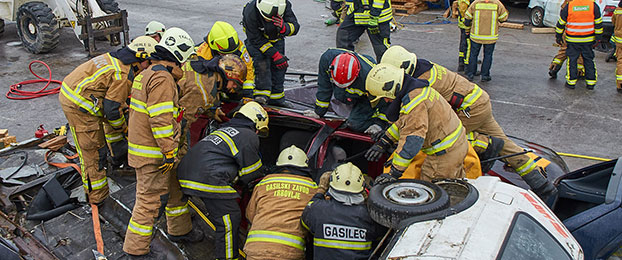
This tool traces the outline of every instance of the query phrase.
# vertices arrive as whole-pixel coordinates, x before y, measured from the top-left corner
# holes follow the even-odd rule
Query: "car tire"
[[[4,26],[5,24],[3,19],[0,19],[0,37],[3,35],[4,31]]]
[[[530,21],[533,26],[538,27],[542,27],[544,26],[543,22],[544,16],[544,9],[543,9],[540,7],[535,7],[531,9],[530,14]]]
[[[376,185],[371,189],[367,203],[369,212],[372,219],[383,226],[393,228],[397,228],[402,220],[416,216],[432,213],[445,209],[450,205],[450,201],[448,193],[437,185],[432,183],[420,180],[399,180],[395,182]],[[410,196],[401,196],[408,192]]]
[[[59,46],[60,30],[57,19],[50,8],[45,3],[39,2],[28,2],[19,7],[17,14],[17,30],[24,47],[29,51],[35,54],[48,52]]]

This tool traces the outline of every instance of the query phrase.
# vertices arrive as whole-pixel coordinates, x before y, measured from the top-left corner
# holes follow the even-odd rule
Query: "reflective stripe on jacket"
[[[469,7],[465,14],[466,19],[472,20],[470,32],[470,39],[481,44],[488,44],[495,43],[498,38],[498,31],[499,23],[507,20],[508,16],[508,12],[502,3],[498,0],[474,0]]]
[[[470,1],[468,0],[458,0],[458,27],[462,29],[469,30],[470,30],[470,26],[465,25],[464,23],[466,18],[465,19],[465,14],[470,4]]]
[[[613,41],[618,45],[622,44],[622,9],[621,7],[617,7],[614,12],[614,13],[612,17],[612,23],[614,26],[614,30],[612,38]]]
[[[345,0],[346,4],[347,10],[346,14],[349,15],[353,14],[354,18],[355,24],[362,25],[368,25],[371,15],[372,16],[378,17],[378,23],[382,23],[391,21],[393,17],[392,13],[391,0]]]
[[[596,39],[595,35],[599,35],[603,34],[602,19],[599,6],[592,0],[573,0],[566,6],[562,8],[559,19],[556,26],[556,34],[560,35],[565,32],[565,39],[567,42],[580,43],[593,43]]]

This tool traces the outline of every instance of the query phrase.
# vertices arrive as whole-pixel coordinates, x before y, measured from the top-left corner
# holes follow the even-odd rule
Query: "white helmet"
[[[370,102],[373,104],[377,102],[384,97],[392,99],[396,99],[396,94],[401,88],[404,75],[404,70],[401,69],[390,64],[382,63],[374,66],[370,71],[367,76],[365,84],[366,89],[371,95],[377,97]]]
[[[152,21],[148,23],[145,29],[145,35],[147,36],[151,36],[157,34],[161,37],[162,37],[162,35],[166,30],[166,29],[165,25],[157,21]]]
[[[393,45],[387,49],[383,55],[380,62],[390,64],[405,70],[405,73],[412,76],[415,70],[417,62],[417,57],[415,53],[410,52],[403,47],[398,45]]]
[[[292,146],[286,148],[281,151],[278,157],[276,164],[278,166],[283,166],[287,165],[299,167],[308,167],[307,163],[308,159],[305,152],[301,149],[294,145],[290,145]]]
[[[331,174],[330,183],[329,182],[330,187],[338,191],[345,192],[354,193],[358,193],[362,192],[364,188],[363,186],[364,178],[362,173],[360,169],[356,166],[350,162],[343,164],[336,167]]]
[[[256,6],[262,16],[266,19],[271,21],[273,16],[281,16],[284,14],[286,7],[286,0],[257,0],[256,2]]]
[[[172,54],[173,54],[179,63],[184,63],[191,55],[195,53],[194,42],[187,32],[179,28],[173,27],[175,28],[171,28],[164,33],[161,40],[157,45],[167,50]]]

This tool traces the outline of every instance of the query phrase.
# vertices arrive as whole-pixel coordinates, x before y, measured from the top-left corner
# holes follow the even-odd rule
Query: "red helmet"
[[[346,88],[352,84],[357,78],[359,74],[360,68],[360,64],[356,56],[351,53],[346,52],[338,55],[334,58],[331,64],[330,70],[331,74],[331,82],[336,85],[340,88]]]

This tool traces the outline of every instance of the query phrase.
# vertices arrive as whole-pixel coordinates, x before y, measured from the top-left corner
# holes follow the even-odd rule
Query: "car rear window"
[[[546,259],[554,260],[571,259],[570,256],[556,239],[541,225],[533,218],[523,212],[518,212],[515,216],[508,235],[506,237],[497,259],[502,260],[531,259]]]

